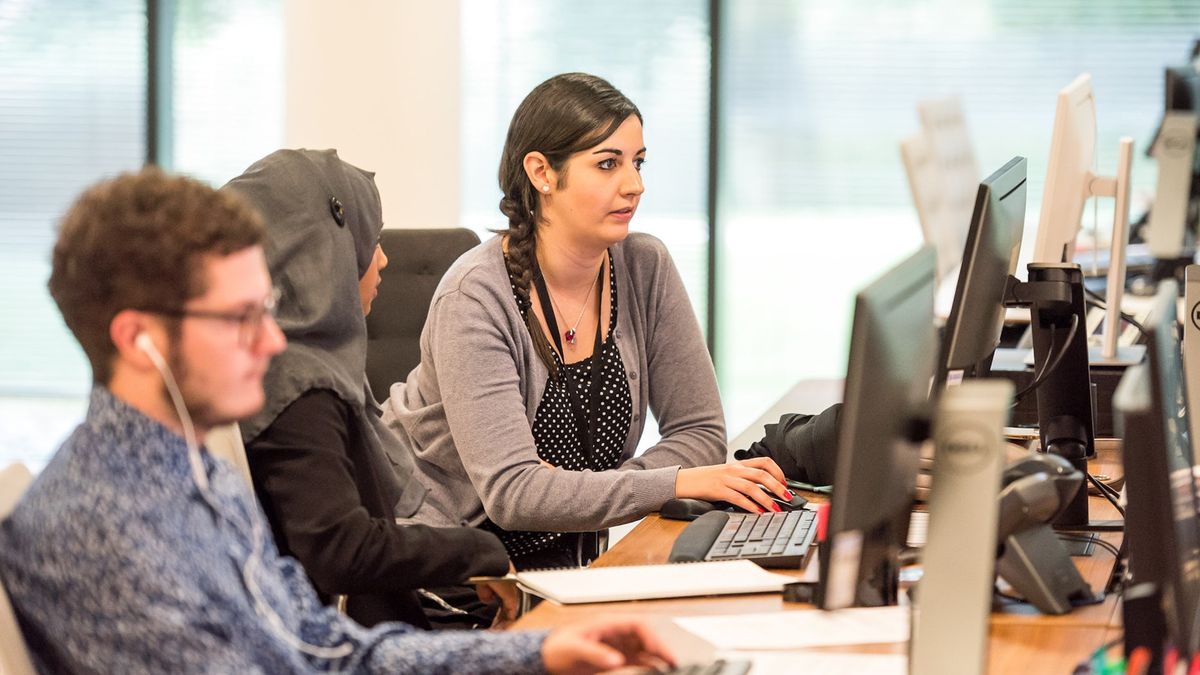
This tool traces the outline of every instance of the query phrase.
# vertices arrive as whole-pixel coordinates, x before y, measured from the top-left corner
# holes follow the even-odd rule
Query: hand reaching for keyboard
[[[657,636],[641,620],[625,618],[610,618],[591,621],[559,628],[550,633],[543,644],[542,653],[545,669],[551,674],[586,674],[602,672],[624,667],[660,668],[674,666],[675,658]]]

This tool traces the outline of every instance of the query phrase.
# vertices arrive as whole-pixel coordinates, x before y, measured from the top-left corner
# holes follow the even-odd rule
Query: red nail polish
[[[793,493],[787,490],[785,490],[784,495],[786,499],[790,500],[794,499],[794,497]]]
[[[774,512],[781,512],[781,508],[778,504],[773,502],[771,505]]]

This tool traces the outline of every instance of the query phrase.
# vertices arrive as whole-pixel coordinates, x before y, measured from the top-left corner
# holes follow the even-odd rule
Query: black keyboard
[[[659,675],[744,675],[750,670],[751,662],[744,660],[717,660],[708,664],[696,664],[678,667],[673,669],[656,671]]]
[[[677,538],[669,558],[669,562],[688,562],[748,559],[764,567],[797,568],[803,565],[815,534],[815,511],[797,510],[789,512],[756,514],[713,511],[704,514],[692,522]]]

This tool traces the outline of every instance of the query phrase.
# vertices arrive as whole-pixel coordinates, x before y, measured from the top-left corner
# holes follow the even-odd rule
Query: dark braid
[[[557,381],[558,371],[551,346],[533,311],[530,297],[536,261],[536,214],[539,209],[536,198],[532,209],[526,208],[527,201],[533,196],[528,188],[524,193],[514,198],[506,197],[500,201],[500,210],[509,217],[508,247],[505,259],[508,272],[514,281],[519,307],[525,317],[535,350],[549,369],[551,378]]]
[[[530,294],[536,268],[537,229],[541,219],[541,197],[524,170],[524,157],[531,152],[541,152],[560,177],[557,187],[565,186],[565,163],[571,155],[594,146],[610,136],[631,115],[641,120],[641,114],[631,101],[605,80],[585,73],[568,73],[553,77],[539,85],[526,97],[517,109],[510,124],[500,164],[499,183],[504,196],[500,202],[500,211],[509,219],[508,229],[499,231],[508,236],[506,267],[516,286],[516,294],[536,351],[550,371],[552,378],[557,379],[558,371],[550,343],[532,309]],[[545,313],[553,310],[543,307]]]

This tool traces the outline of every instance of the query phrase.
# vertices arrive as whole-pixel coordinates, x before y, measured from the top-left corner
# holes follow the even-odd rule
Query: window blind
[[[145,142],[146,22],[144,3],[127,0],[29,0],[0,6],[0,277],[0,312],[7,326],[0,334],[0,396],[41,395],[82,396],[87,390],[90,374],[82,355],[63,323],[46,290],[50,253],[59,219],[82,188],[105,175],[138,168],[143,163]]]
[[[916,101],[948,95],[959,95],[981,170],[985,176],[1016,154],[1029,158],[1026,243],[1032,243],[1043,188],[1057,92],[1083,71],[1092,73],[1097,111],[1097,169],[1100,174],[1114,174],[1119,136],[1135,138],[1134,216],[1154,187],[1155,166],[1143,153],[1162,114],[1163,66],[1183,62],[1200,30],[1200,6],[1196,2],[1095,0],[879,0],[833,3],[810,0],[767,0],[751,3],[723,2],[721,133],[722,140],[718,230],[722,254],[718,308],[718,360],[731,428],[749,419],[800,378],[844,376],[852,293],[920,244],[920,233],[899,156],[898,141],[918,128]],[[1110,200],[1097,209],[1101,226],[1112,221]],[[1095,220],[1091,204],[1084,213],[1085,228]]]
[[[58,221],[80,190],[104,176],[140,167],[145,156],[146,18],[144,3],[134,0],[16,0],[0,4],[0,314],[4,322],[0,345],[0,465],[18,459],[37,469],[70,428],[81,418],[91,375],[84,356],[62,321],[46,288],[50,267],[50,255]]]

